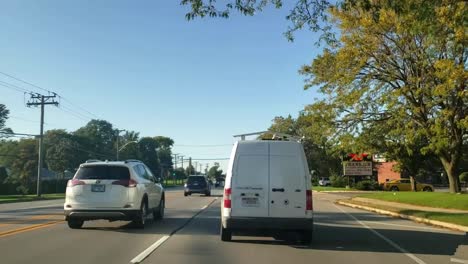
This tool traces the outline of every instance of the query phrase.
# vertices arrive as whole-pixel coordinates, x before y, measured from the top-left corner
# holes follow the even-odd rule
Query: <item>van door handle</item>
[[[272,191],[275,192],[283,192],[286,190],[283,188],[273,188]]]

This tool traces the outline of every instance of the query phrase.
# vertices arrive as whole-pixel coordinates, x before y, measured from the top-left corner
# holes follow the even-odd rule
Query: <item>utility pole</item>
[[[57,94],[53,93],[46,96],[41,94],[30,94],[30,98],[26,104],[28,107],[35,106],[41,106],[41,117],[40,126],[39,145],[38,162],[37,185],[37,196],[40,197],[41,195],[41,185],[42,171],[44,159],[43,154],[44,154],[43,147],[43,136],[44,114],[44,109],[45,105],[53,105],[58,106],[59,102],[55,101]]]
[[[116,153],[116,161],[120,160],[119,159],[119,144],[120,132],[125,131],[124,129],[121,130],[117,129],[116,132],[117,132],[116,147],[117,152]]]
[[[189,177],[192,173],[191,171],[192,165],[192,159],[193,158],[189,157],[189,170],[188,175]]]
[[[199,174],[197,174],[198,166],[198,162],[196,161],[194,162],[195,164],[194,168],[195,170],[194,174],[197,175]]]

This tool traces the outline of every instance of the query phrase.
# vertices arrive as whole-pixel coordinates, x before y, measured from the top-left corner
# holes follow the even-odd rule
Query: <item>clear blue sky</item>
[[[59,128],[74,131],[95,116],[110,122],[118,128],[139,131],[142,136],[164,135],[173,138],[177,145],[197,145],[230,144],[234,142],[232,135],[247,132],[260,131],[268,128],[274,116],[295,114],[317,97],[315,91],[303,91],[303,77],[297,73],[300,66],[310,62],[322,49],[313,45],[319,35],[307,31],[299,32],[294,43],[289,43],[282,34],[289,24],[284,18],[289,9],[269,9],[253,17],[234,16],[230,19],[199,19],[189,22],[184,19],[188,7],[180,6],[178,0],[152,1],[77,1],[45,0],[41,1],[4,1],[0,10],[0,32],[3,39],[0,43],[0,71],[10,74],[56,92],[90,113],[62,101],[62,106],[82,114],[81,118],[49,105],[46,110],[46,130]],[[25,107],[22,93],[0,86],[0,103],[5,104],[12,115],[6,124],[16,132],[38,134],[40,110]],[[175,152],[196,158],[229,157],[230,146],[208,148],[175,146]],[[0,80],[32,90],[41,91],[0,75]]]

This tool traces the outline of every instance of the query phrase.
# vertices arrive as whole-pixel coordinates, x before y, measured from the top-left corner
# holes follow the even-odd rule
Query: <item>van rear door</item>
[[[243,142],[238,144],[232,172],[231,191],[232,208],[231,215],[237,217],[268,217],[268,209],[269,169],[268,142]]]
[[[270,217],[276,217],[293,218],[304,217],[306,213],[306,173],[304,164],[305,160],[303,154],[302,145],[295,142],[271,142],[270,145],[270,201]]]

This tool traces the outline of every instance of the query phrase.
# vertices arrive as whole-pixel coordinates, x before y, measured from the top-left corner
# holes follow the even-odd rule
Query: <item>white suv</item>
[[[148,215],[152,213],[154,219],[161,219],[164,215],[165,200],[164,189],[145,164],[136,160],[129,160],[127,161],[106,162],[98,161],[94,161],[81,164],[73,179],[69,181],[67,185],[65,202],[64,206],[65,218],[70,228],[81,228],[85,220],[92,220],[103,219],[111,221],[121,220],[132,221],[137,227],[144,228],[145,222]]]

